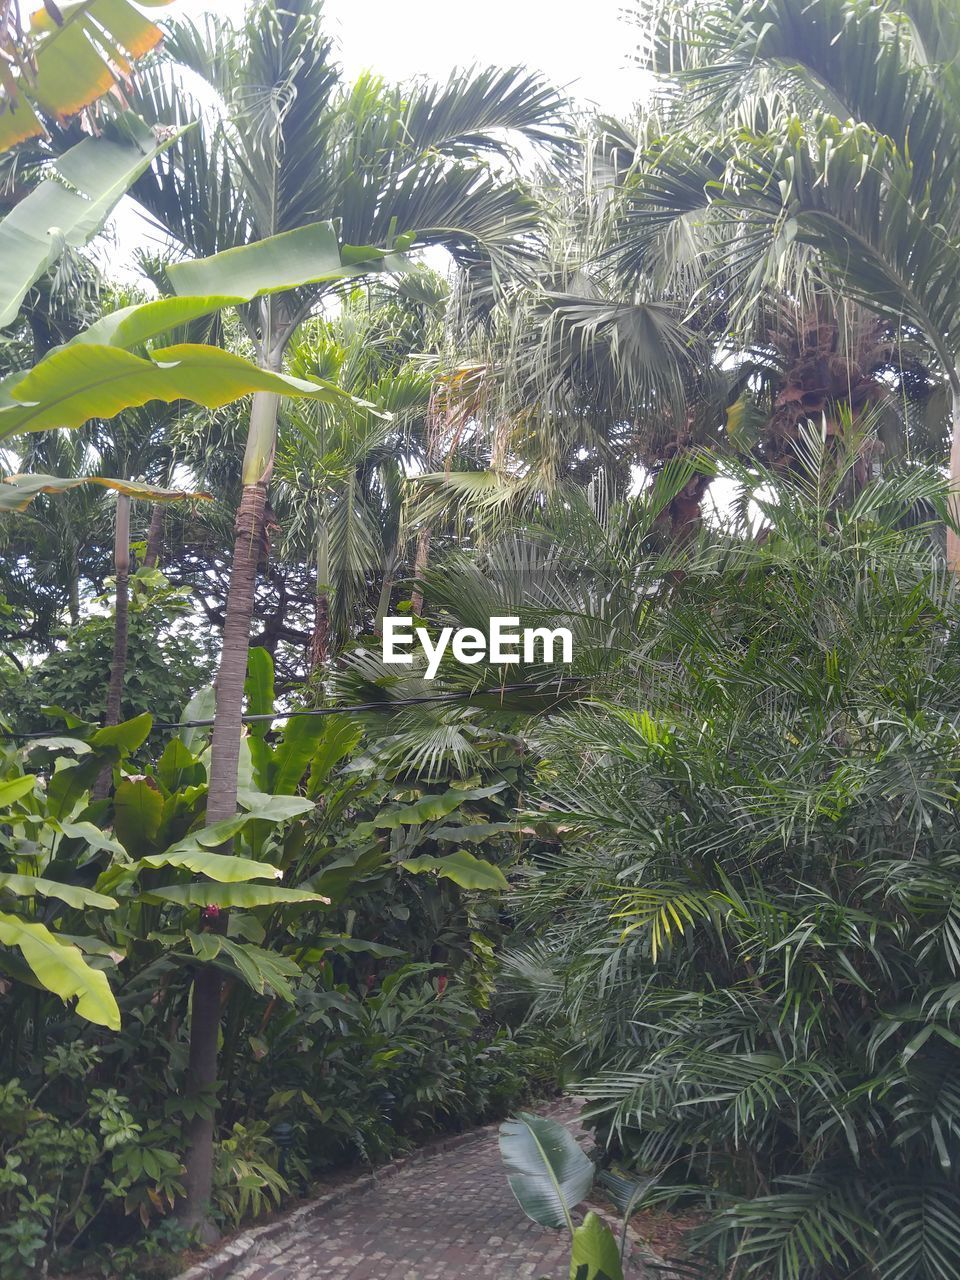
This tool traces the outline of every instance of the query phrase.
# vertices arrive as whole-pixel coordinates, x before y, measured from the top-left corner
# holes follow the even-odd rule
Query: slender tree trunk
[[[329,529],[327,517],[327,505],[324,497],[320,515],[320,523],[317,540],[317,566],[314,628],[311,646],[309,669],[311,673],[328,660],[329,654],[330,628],[329,599],[330,567]]]
[[[275,393],[254,394],[244,462],[244,487],[236,518],[234,551],[226,609],[221,660],[216,683],[216,709],[211,745],[206,822],[208,826],[235,815],[237,807],[238,764],[242,729],[243,691],[246,674],[257,572],[263,554],[264,518],[269,478],[272,471],[279,401]],[[186,1124],[185,1199],[179,1211],[182,1223],[208,1241],[217,1235],[208,1217],[212,1181],[218,1051],[222,981],[219,971],[208,963],[197,967],[193,985],[186,1092],[196,1114]],[[263,365],[276,371],[282,362],[279,349]],[[212,927],[225,932],[227,921],[226,912],[220,912]]]
[[[329,612],[329,596],[324,592],[317,595],[315,601],[315,617],[310,656],[310,669],[311,673],[327,662],[329,655],[330,623]]]
[[[80,624],[80,578],[78,548],[75,540],[71,535],[69,541],[68,590],[68,611],[71,625],[75,627]]]
[[[162,503],[153,503],[150,522],[147,535],[144,563],[145,568],[157,568],[163,546],[165,518],[165,510]]]
[[[413,573],[414,577],[414,587],[411,593],[411,608],[414,615],[421,615],[423,606],[423,593],[419,585],[429,565],[429,558],[432,535],[432,527],[428,524],[424,524],[419,531],[417,539]]]
[[[392,592],[395,578],[396,560],[396,548],[391,548],[384,558],[382,583],[379,595],[375,619],[374,634],[381,637],[383,630],[383,621],[389,610]]]
[[[116,725],[120,719],[128,650],[130,543],[130,497],[118,492],[116,501],[114,558],[115,578],[115,610],[114,643],[105,712],[103,722],[105,726]],[[105,799],[109,793],[112,776],[112,765],[106,764],[100,773],[93,789],[93,799]]]
[[[960,375],[954,374],[951,396],[952,439],[951,446],[949,474],[950,491],[949,508],[954,522],[960,527],[960,384]],[[946,560],[948,569],[954,573],[960,573],[960,535],[948,526],[946,534]]]
[[[130,497],[118,492],[116,502],[114,559],[116,592],[115,611],[114,645],[104,724],[111,725],[119,724],[128,648],[129,588],[130,555],[129,550],[130,524]]]

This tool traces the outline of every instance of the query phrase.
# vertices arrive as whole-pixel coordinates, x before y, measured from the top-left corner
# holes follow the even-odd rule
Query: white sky
[[[642,76],[630,63],[638,42],[632,25],[621,20],[625,0],[593,0],[587,5],[567,0],[443,0],[325,0],[331,33],[339,38],[342,59],[348,78],[370,68],[392,80],[403,80],[419,73],[442,79],[454,66],[520,64],[543,72],[582,101],[592,103],[613,114],[626,114],[638,97]],[[194,16],[210,9],[239,20],[245,10],[244,0],[179,0],[156,14]]]

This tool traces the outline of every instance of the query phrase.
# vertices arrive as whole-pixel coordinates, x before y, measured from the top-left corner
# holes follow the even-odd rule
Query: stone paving
[[[266,1239],[229,1273],[231,1280],[503,1280],[567,1279],[569,1262],[567,1233],[544,1230],[523,1215],[506,1181],[494,1130],[472,1142],[462,1143],[416,1162],[373,1188],[361,1190],[298,1221],[288,1232]],[[568,1123],[575,1120],[575,1110],[569,1106],[550,1112]]]

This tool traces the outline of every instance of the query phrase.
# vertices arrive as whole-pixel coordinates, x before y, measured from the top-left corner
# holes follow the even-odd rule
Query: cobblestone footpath
[[[287,1232],[263,1240],[229,1272],[230,1280],[512,1280],[516,1278],[566,1280],[569,1271],[567,1233],[544,1230],[525,1217],[516,1202],[503,1172],[495,1129],[472,1142],[463,1143],[414,1163],[391,1177],[297,1221]],[[549,1112],[575,1126],[575,1111],[570,1105]]]

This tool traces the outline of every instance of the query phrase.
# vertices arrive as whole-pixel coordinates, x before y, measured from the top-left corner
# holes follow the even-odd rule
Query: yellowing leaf
[[[119,1009],[104,973],[89,966],[76,946],[61,942],[44,924],[21,920],[15,916],[0,914],[0,943],[19,948],[26,962],[42,986],[65,1001],[77,997],[77,1012],[81,1017],[115,1031],[120,1029],[121,1022]]]

